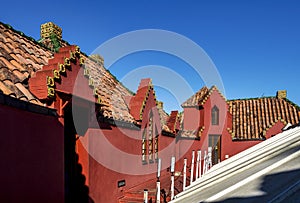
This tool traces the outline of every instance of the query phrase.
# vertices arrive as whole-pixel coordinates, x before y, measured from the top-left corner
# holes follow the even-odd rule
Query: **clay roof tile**
[[[247,99],[237,100],[232,100],[228,101],[228,105],[230,106],[229,111],[232,116],[232,128],[230,131],[234,139],[244,140],[255,139],[264,139],[263,135],[267,130],[275,124],[278,120],[282,119],[286,122],[290,122],[292,124],[297,124],[299,121],[299,112],[293,104],[284,99],[280,99],[275,97],[268,97],[264,98]]]

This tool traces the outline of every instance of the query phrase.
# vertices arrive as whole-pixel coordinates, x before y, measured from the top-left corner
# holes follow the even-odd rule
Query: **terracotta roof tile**
[[[198,131],[199,133],[198,129],[196,130],[187,130],[183,129],[184,130],[180,130],[178,133],[181,137],[190,138],[197,138],[199,137],[198,135]]]
[[[0,90],[5,94],[35,103],[41,104],[37,98],[29,91],[27,82],[30,77],[34,76],[36,71],[42,70],[44,65],[48,65],[48,61],[53,57],[54,53],[43,46],[23,35],[11,28],[1,23],[0,24]],[[100,63],[94,60],[89,59],[87,56],[83,55],[85,62],[85,68],[89,69],[88,79],[94,80],[94,87],[96,88],[101,100],[104,105],[102,108],[103,116],[111,119],[115,119],[133,123],[135,123],[135,120],[129,112],[128,106],[123,98],[133,95],[111,75],[103,66],[103,59]],[[63,45],[67,45],[69,43],[61,41]]]
[[[10,87],[7,87],[1,80],[0,83],[0,91],[7,95],[14,96],[15,98],[14,94],[15,95],[9,88]]]
[[[31,74],[40,69],[47,63],[47,59],[51,58],[53,54],[52,52],[44,48],[37,43],[30,40],[25,36],[17,32],[1,23],[0,24],[0,89],[3,93],[17,98],[21,100],[25,100],[33,103],[42,104],[29,92],[27,82]]]
[[[286,99],[281,99],[274,97],[270,97],[266,98],[246,99],[236,100],[232,100],[228,101],[229,109],[230,114],[232,114],[232,129],[229,129],[233,139],[245,140],[256,139],[264,139],[267,130],[273,126],[276,122],[281,121],[284,123],[290,123],[293,125],[298,123],[300,118],[299,113],[300,111],[298,107],[294,105]]]
[[[93,60],[85,56],[84,55],[85,63],[85,68],[88,69],[89,75],[88,77],[92,78],[94,82],[94,86],[98,89],[98,93],[104,106],[102,108],[103,112],[103,116],[111,119],[124,121],[127,122],[134,123],[136,122],[132,115],[129,112],[128,106],[125,101],[125,97],[129,97],[133,95],[122,85],[104,68],[103,64],[100,64]]]
[[[217,91],[224,100],[226,100],[226,99],[222,93],[219,90],[216,86],[213,86],[209,89],[205,86],[202,88],[181,105],[183,108],[186,107],[192,107],[204,105],[206,101],[207,101],[209,97],[212,93],[213,91]]]
[[[8,80],[13,81],[11,82],[15,83],[20,81],[19,77],[16,76],[12,71],[8,70],[8,68],[2,66],[2,68],[0,68],[0,79],[1,81]]]
[[[181,105],[182,107],[197,106],[204,100],[205,96],[209,93],[209,89],[205,86],[202,88],[197,92],[193,95],[186,101]]]
[[[167,121],[169,117],[169,116],[164,110],[162,107],[158,107],[158,111],[160,118],[160,122],[162,129],[163,130],[167,132],[173,133],[169,128],[167,125]]]

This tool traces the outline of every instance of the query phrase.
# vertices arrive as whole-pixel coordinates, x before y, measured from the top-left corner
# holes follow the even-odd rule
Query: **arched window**
[[[154,151],[154,159],[157,160],[158,160],[158,132],[156,126],[155,127],[155,133],[154,148],[155,148]]]
[[[147,130],[145,128],[142,135],[142,161],[143,163],[147,163],[146,157],[147,149],[146,151],[147,146],[147,142],[146,137]]]
[[[148,128],[148,135],[149,141],[148,139],[149,148],[149,152],[148,150],[149,156],[149,162],[152,162],[153,160],[153,117],[151,112],[149,119]]]
[[[219,110],[217,106],[216,105],[212,108],[211,113],[211,124],[214,125],[219,125]]]

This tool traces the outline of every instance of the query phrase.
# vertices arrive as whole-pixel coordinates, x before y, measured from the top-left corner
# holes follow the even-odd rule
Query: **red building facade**
[[[287,123],[298,124],[300,118],[299,107],[288,100],[284,91],[279,91],[276,97],[236,100],[226,100],[215,86],[210,88],[204,87],[182,104],[183,112],[173,111],[168,115],[163,109],[162,102],[157,101],[151,79],[141,79],[137,92],[133,94],[117,81],[104,67],[104,61],[99,55],[87,56],[81,52],[78,46],[70,46],[60,38],[59,29],[54,26],[60,45],[60,49],[44,32],[41,44],[4,24],[0,24],[0,79],[1,101],[1,120],[3,136],[2,158],[9,165],[21,165],[12,171],[2,166],[1,173],[8,187],[4,186],[0,196],[5,201],[21,202],[25,197],[31,202],[115,202],[142,201],[143,189],[149,189],[149,198],[155,199],[157,160],[162,159],[161,183],[162,197],[168,200],[170,196],[170,161],[172,156],[176,157],[175,174],[176,193],[182,190],[182,179],[183,159],[188,158],[189,166],[192,151],[207,151],[208,147],[212,147],[212,162],[215,164],[279,133]],[[24,190],[20,191],[31,181],[36,184],[31,184]],[[17,122],[18,128],[13,127]],[[54,25],[50,23],[45,27]],[[17,182],[13,185],[10,181]]]

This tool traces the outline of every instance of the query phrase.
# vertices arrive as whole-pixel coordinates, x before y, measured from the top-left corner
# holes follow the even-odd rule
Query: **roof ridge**
[[[300,106],[298,106],[298,105],[287,98],[283,98],[283,100],[284,100],[296,108],[297,111],[300,111]]]
[[[254,97],[244,98],[232,99],[228,99],[227,102],[236,101],[240,101],[253,100],[262,99],[267,98],[265,99],[272,98],[276,98],[276,96],[264,96],[262,97]]]
[[[42,48],[44,48],[48,51],[53,52],[52,50],[42,43],[37,40],[32,37],[25,34],[24,32],[17,30],[14,28],[9,24],[4,23],[0,21],[0,24],[4,26],[6,28],[16,33],[34,43]],[[123,83],[118,80],[115,75],[113,75],[103,64],[103,68],[110,74],[112,78],[124,88],[131,94],[134,95],[133,91],[132,91],[126,87]],[[87,57],[94,62],[96,62],[95,60],[90,57],[84,52],[81,50],[80,49],[81,54],[82,54]],[[62,42],[68,44],[66,45],[71,46],[69,42],[63,39],[61,39]]]
[[[181,104],[181,107],[193,106],[197,106],[196,105],[192,104],[194,105],[189,104],[189,102],[192,103],[194,103],[190,101],[193,100],[196,96],[197,98],[197,94],[199,94],[204,91],[204,93],[201,98],[204,98],[208,93],[210,89],[206,86],[204,86],[197,91],[191,96],[187,99]],[[197,105],[198,105],[199,101],[197,101]],[[195,100],[194,102],[196,102]]]
[[[37,46],[38,44],[41,48],[45,48],[47,50],[52,52],[50,48],[49,48],[45,45],[32,37],[25,34],[24,32],[17,30],[10,25],[11,24],[6,24],[0,21],[0,25],[2,25],[6,28],[21,36],[26,38],[28,40],[36,44]]]

